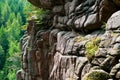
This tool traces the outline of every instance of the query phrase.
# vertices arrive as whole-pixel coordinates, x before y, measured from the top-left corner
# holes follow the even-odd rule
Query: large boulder
[[[120,16],[120,11],[118,11],[112,15],[109,19],[106,26],[106,30],[119,30],[120,28],[120,18],[119,14]]]

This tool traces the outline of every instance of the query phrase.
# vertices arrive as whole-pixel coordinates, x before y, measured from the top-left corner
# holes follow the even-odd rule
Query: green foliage
[[[21,67],[21,57],[20,59],[21,55],[20,53],[19,42],[20,38],[23,34],[25,30],[21,30],[21,26],[25,25],[26,21],[26,15],[24,13],[24,5],[26,5],[27,1],[28,0],[0,0],[0,17],[1,15],[0,20],[0,80],[16,80],[16,71],[20,69]]]
[[[45,21],[46,23],[45,18],[46,18],[50,11],[49,10],[45,10],[41,8],[38,8],[34,6],[29,3],[25,2],[28,4],[24,6],[24,13],[26,16],[26,18],[28,21],[33,19],[35,22],[38,28],[39,26],[39,29],[46,29],[46,27],[44,25]],[[27,25],[26,23],[23,27],[22,25],[22,30],[26,29],[26,25]]]
[[[98,38],[94,38],[92,39],[85,45],[87,53],[86,55],[88,58],[89,59],[93,58],[95,53],[98,49],[100,41],[100,38],[96,37]]]
[[[16,71],[20,69],[21,67],[21,57],[20,59],[21,55],[20,53],[19,42],[20,38],[24,33],[26,30],[27,23],[27,19],[32,19],[30,18],[36,19],[36,23],[41,24],[39,25],[43,24],[43,19],[47,16],[45,15],[49,12],[45,10],[33,7],[30,3],[27,2],[27,0],[0,0],[0,17],[1,15],[0,20],[0,80],[16,80]]]
[[[3,49],[1,45],[0,46],[0,60],[1,58],[0,62],[1,66],[0,64],[0,68],[1,70],[5,62],[5,55],[3,54],[5,54]]]
[[[31,20],[31,18],[38,19],[39,19],[40,22],[46,15],[47,13],[48,15],[49,10],[45,10],[41,8],[38,8],[34,6],[27,2],[26,1],[27,5],[24,6],[24,13],[26,16],[27,20]]]
[[[103,24],[101,28],[104,30],[105,30],[106,26],[107,23],[105,22],[101,23]]]
[[[16,80],[16,76],[15,78],[16,74],[13,74],[17,71],[15,70],[11,71],[8,73],[9,80]]]

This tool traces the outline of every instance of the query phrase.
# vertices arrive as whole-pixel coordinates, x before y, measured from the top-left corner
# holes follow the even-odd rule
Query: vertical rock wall
[[[32,4],[38,7],[41,7],[45,9],[48,9],[52,12],[46,18],[44,26],[45,26],[41,31],[40,26],[36,21],[37,20],[28,20],[29,23],[26,34],[21,38],[22,64],[22,69],[17,72],[17,80],[119,80],[120,78],[120,40],[120,10],[119,12],[120,6],[120,1],[118,0],[29,0]]]

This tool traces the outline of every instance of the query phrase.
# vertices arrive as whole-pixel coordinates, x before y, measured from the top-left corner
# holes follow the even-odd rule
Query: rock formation
[[[35,19],[29,20],[29,23],[26,34],[21,38],[22,64],[22,69],[17,72],[17,80],[119,80],[120,78],[120,10],[119,12],[120,6],[120,1],[118,0],[29,0],[32,4],[38,7],[50,10],[50,12],[45,19],[43,28],[41,31],[40,26]]]

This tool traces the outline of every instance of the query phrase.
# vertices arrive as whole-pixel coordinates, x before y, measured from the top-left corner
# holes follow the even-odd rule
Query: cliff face
[[[21,40],[22,62],[22,69],[17,72],[17,80],[109,80],[116,80],[120,79],[120,41],[120,10],[119,12],[120,6],[120,1],[118,0],[29,0],[32,4],[38,7],[41,7],[45,9],[49,9],[51,11],[49,15],[47,15],[44,26],[46,27],[41,30],[38,28],[40,28],[38,23],[34,20],[30,20],[29,23],[27,30],[27,33],[23,36]],[[102,28],[104,27],[105,29]]]

